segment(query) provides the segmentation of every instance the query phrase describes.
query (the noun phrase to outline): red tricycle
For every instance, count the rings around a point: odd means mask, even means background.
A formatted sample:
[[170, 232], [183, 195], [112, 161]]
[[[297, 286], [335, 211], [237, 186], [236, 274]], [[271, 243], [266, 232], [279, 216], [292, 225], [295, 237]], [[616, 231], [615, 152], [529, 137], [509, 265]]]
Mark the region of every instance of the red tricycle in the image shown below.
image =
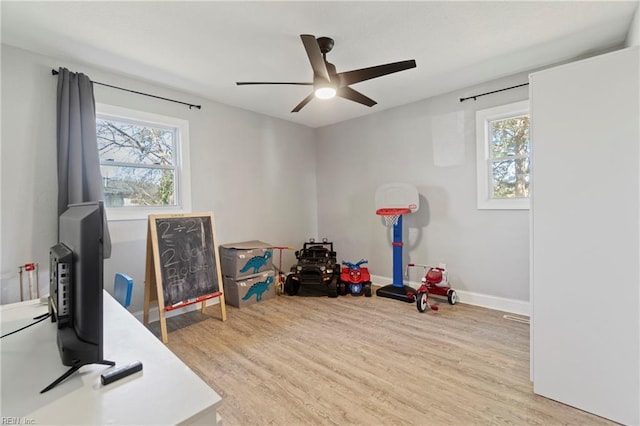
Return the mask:
[[447, 273], [446, 264], [441, 264], [437, 267], [433, 267], [428, 265], [409, 263], [407, 267], [406, 275], [409, 276], [409, 268], [418, 266], [424, 268], [425, 274], [421, 281], [422, 283], [416, 292], [416, 304], [419, 312], [424, 312], [428, 306], [431, 310], [438, 310], [437, 305], [429, 305], [427, 300], [429, 293], [441, 296], [446, 296], [449, 304], [454, 305], [457, 301], [457, 295], [455, 290], [450, 287]]
[[338, 288], [340, 294], [343, 295], [350, 294], [354, 296], [359, 296], [363, 294], [367, 297], [371, 297], [372, 296], [370, 275], [367, 267], [360, 266], [369, 262], [363, 259], [354, 264], [346, 261], [342, 261], [342, 265], [344, 265], [341, 269], [340, 280]]

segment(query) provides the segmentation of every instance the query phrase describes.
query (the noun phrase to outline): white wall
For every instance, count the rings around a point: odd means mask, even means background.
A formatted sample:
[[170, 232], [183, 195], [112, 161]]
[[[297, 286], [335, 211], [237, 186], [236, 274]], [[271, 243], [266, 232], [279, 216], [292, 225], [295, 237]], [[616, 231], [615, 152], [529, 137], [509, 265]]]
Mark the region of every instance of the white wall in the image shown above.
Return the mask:
[[636, 46], [640, 46], [640, 3], [639, 1], [626, 38], [625, 45], [627, 47]]
[[[95, 101], [190, 120], [192, 211], [214, 211], [218, 243], [258, 239], [274, 244], [295, 245], [317, 233], [316, 182], [314, 134], [312, 129], [209, 101], [205, 99], [67, 61], [43, 56], [2, 44], [2, 69], [1, 222], [2, 248], [0, 292], [0, 304], [19, 300], [17, 266], [30, 261], [40, 262], [42, 288], [48, 293], [48, 248], [56, 242], [57, 225], [56, 148], [56, 79], [49, 70], [61, 66], [89, 75], [93, 80], [202, 105], [201, 110], [95, 85]], [[110, 277], [118, 271], [130, 274], [136, 282], [131, 311], [142, 310], [146, 233], [146, 220], [109, 222], [113, 246], [111, 259], [105, 261], [105, 277]], [[105, 278], [105, 287], [110, 289], [112, 284]], [[294, 261], [290, 254], [286, 262]]]
[[[429, 263], [445, 262], [449, 267], [452, 287], [463, 292], [460, 299], [497, 307], [516, 304], [514, 311], [528, 310], [529, 286], [529, 211], [477, 210], [476, 203], [475, 110], [528, 99], [527, 86], [461, 103], [458, 98], [528, 82], [527, 74], [521, 74], [429, 99], [317, 130], [319, 234], [334, 240], [340, 258], [346, 260], [368, 259], [371, 273], [388, 278], [392, 277], [392, 259], [391, 234], [375, 214], [374, 193], [379, 185], [391, 182], [407, 182], [416, 186], [421, 196], [419, 212], [404, 217], [404, 262]], [[435, 167], [431, 123], [432, 117], [459, 111], [464, 113], [463, 154], [459, 166]], [[418, 267], [410, 279], [419, 280]]]

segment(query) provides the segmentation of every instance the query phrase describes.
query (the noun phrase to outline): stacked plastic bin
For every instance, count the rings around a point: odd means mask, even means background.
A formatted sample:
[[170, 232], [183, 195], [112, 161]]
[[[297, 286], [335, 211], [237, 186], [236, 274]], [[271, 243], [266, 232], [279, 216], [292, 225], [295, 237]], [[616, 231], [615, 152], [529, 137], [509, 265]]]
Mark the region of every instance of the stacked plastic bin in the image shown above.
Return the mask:
[[275, 296], [275, 291], [274, 287], [275, 277], [273, 266], [273, 252], [272, 245], [256, 240], [219, 245], [221, 267], [226, 304], [240, 308], [264, 301]]

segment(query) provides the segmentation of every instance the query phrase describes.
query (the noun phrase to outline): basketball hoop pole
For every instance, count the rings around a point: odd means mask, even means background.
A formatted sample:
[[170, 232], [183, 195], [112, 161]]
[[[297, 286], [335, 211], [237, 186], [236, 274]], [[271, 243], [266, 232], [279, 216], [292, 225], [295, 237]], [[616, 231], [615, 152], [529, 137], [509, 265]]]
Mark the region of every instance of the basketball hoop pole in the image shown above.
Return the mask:
[[403, 218], [401, 214], [393, 227], [393, 281], [392, 283], [393, 287], [403, 288], [404, 286], [402, 266], [403, 256], [402, 227]]
[[[379, 214], [388, 213], [387, 218], [393, 213], [397, 218], [395, 223], [390, 220], [385, 222], [389, 225], [393, 223], [393, 280], [391, 284], [383, 286], [376, 291], [376, 296], [390, 298], [410, 303], [415, 302], [415, 289], [409, 286], [404, 284], [403, 272], [402, 261], [403, 263], [402, 220], [402, 215], [411, 213], [410, 209], [386, 209], [385, 213], [383, 209], [376, 212]], [[397, 210], [392, 213], [391, 210]]]

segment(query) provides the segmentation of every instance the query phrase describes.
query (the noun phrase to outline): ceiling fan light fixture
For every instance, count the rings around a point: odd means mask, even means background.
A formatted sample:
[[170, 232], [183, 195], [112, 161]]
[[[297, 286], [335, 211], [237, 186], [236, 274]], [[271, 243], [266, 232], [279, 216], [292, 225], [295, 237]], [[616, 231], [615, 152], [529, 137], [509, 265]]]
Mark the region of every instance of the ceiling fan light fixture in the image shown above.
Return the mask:
[[322, 87], [318, 87], [315, 91], [315, 96], [320, 99], [330, 99], [336, 96], [336, 90], [334, 87], [328, 86], [324, 86]]

